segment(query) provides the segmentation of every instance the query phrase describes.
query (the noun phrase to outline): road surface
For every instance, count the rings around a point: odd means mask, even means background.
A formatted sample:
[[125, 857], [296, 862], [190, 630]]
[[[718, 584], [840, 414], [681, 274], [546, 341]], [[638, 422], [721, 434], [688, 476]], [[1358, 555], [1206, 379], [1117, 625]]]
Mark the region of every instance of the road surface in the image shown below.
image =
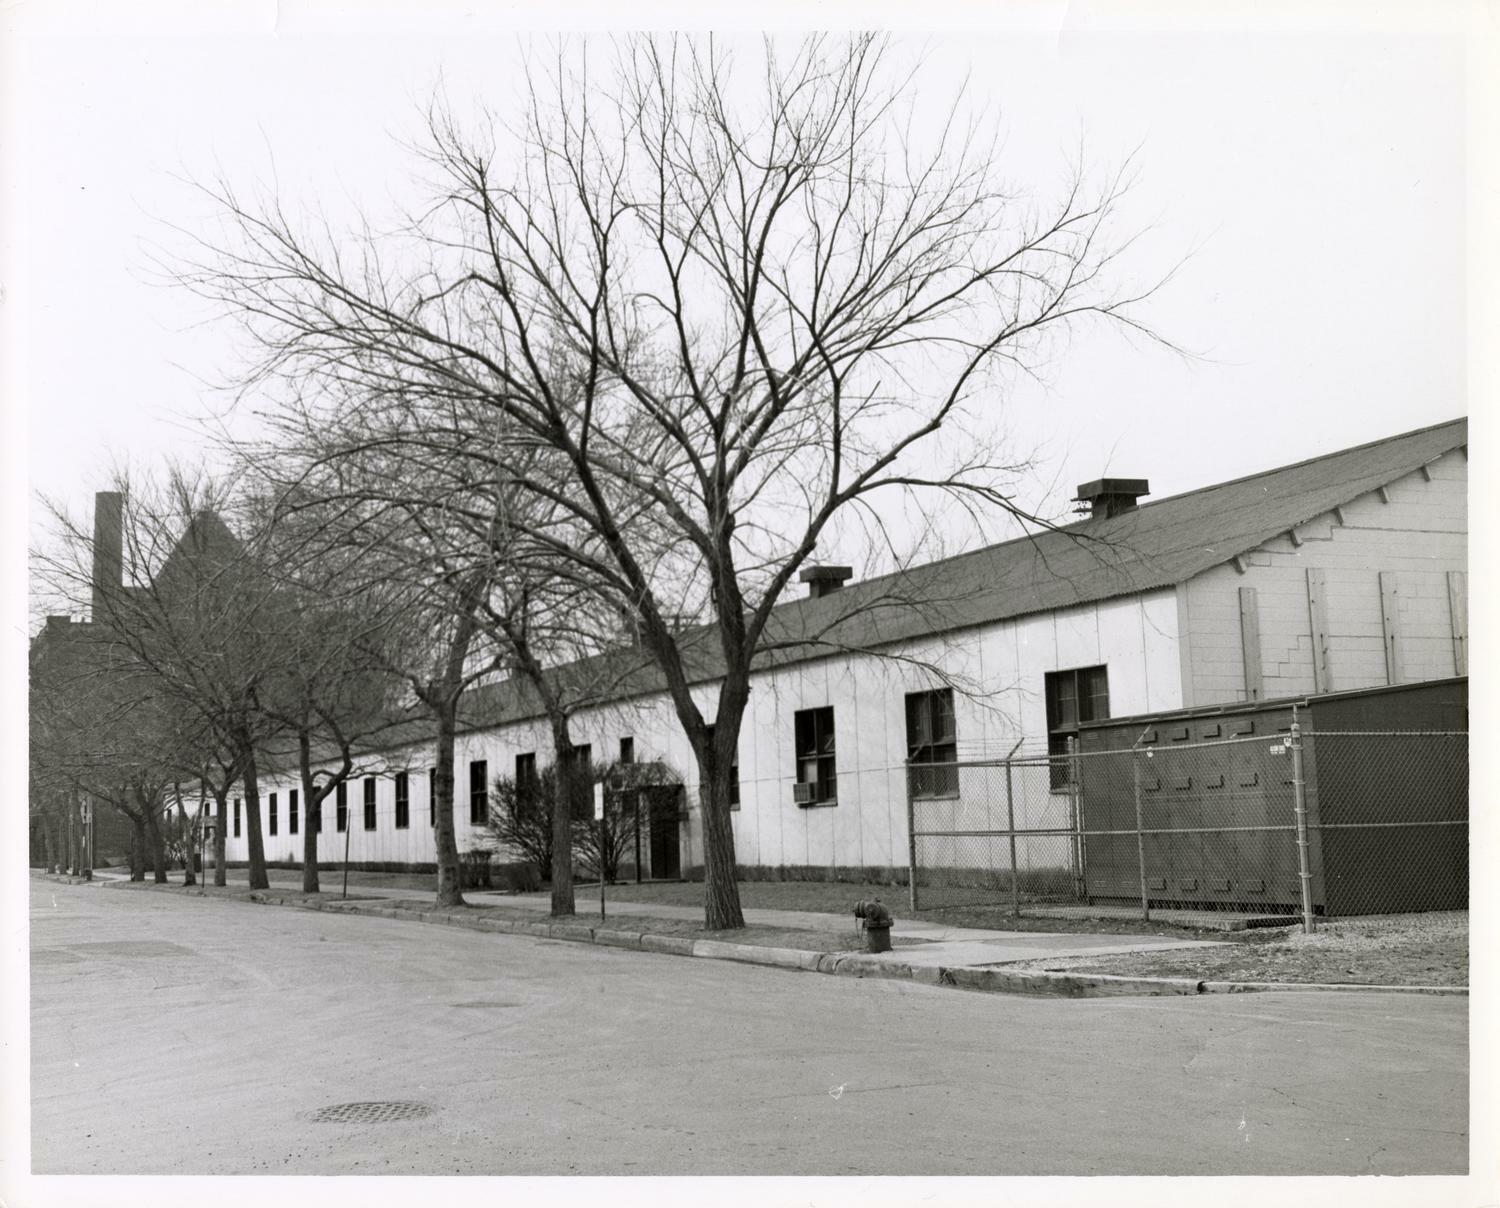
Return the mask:
[[[978, 994], [902, 982], [869, 981], [152, 892], [32, 882], [32, 1147], [34, 1174], [793, 1174], [797, 1175], [1454, 1174], [1467, 1170], [1467, 1003], [1464, 998], [1303, 992], [1193, 998], [1062, 1000]], [[314, 1120], [320, 1108], [371, 1102], [417, 1103], [421, 1118], [345, 1123]]]

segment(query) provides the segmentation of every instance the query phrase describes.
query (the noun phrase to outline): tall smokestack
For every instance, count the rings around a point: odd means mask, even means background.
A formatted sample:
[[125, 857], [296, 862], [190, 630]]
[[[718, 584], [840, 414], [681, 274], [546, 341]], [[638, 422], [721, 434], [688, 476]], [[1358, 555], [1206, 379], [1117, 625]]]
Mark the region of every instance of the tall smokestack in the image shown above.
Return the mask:
[[106, 595], [119, 591], [122, 579], [123, 511], [123, 497], [120, 492], [96, 492], [95, 501], [92, 573], [92, 619], [96, 624], [105, 620], [110, 616]]

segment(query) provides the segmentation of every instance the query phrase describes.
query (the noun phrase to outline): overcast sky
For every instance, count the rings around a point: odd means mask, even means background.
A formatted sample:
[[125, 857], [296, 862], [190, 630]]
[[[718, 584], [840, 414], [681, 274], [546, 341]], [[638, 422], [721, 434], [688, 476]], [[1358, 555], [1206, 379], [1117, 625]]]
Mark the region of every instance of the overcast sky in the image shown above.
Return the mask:
[[[1158, 268], [1189, 257], [1148, 315], [1162, 334], [1200, 355], [1188, 362], [1103, 332], [1076, 339], [1045, 380], [1004, 400], [1003, 420], [1021, 448], [1040, 448], [1039, 481], [1055, 484], [1054, 511], [1081, 481], [1106, 473], [1149, 478], [1155, 498], [1466, 414], [1467, 377], [1466, 64], [1463, 26], [1412, 28], [1401, 19], [1319, 32], [1219, 23], [1220, 29], [1158, 32], [1091, 26], [1084, 8], [1030, 8], [1021, 28], [903, 34], [902, 50], [925, 50], [938, 80], [971, 73], [975, 93], [999, 109], [1007, 135], [1004, 174], [1044, 191], [1054, 188], [1082, 137], [1088, 162], [1107, 167], [1132, 154], [1139, 173], [1129, 216], [1153, 227], [1143, 253]], [[275, 182], [288, 207], [375, 207], [410, 195], [411, 161], [393, 140], [415, 133], [415, 112], [441, 79], [451, 97], [505, 102], [519, 52], [517, 33], [494, 22], [416, 17], [417, 8], [387, 7], [386, 29], [353, 25], [327, 5], [227, 5], [211, 16], [171, 17], [167, 10], [96, 10], [114, 26], [69, 19], [70, 5], [16, 6], [5, 78], [9, 432], [25, 427], [29, 487], [84, 507], [118, 460], [146, 467], [198, 447], [197, 419], [221, 405], [199, 379], [219, 377], [234, 358], [230, 331], [205, 325], [196, 301], [154, 279], [152, 246], [173, 241], [169, 225], [202, 223], [206, 213], [181, 178], [223, 172], [240, 184]]]

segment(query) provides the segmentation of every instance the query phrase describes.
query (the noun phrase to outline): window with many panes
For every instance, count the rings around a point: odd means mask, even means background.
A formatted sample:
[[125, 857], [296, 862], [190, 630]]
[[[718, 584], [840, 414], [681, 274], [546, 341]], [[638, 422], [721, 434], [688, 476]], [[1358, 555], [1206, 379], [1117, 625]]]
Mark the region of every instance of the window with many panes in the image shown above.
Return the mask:
[[241, 799], [235, 799], [233, 805], [233, 836], [237, 838], [241, 837], [241, 811], [242, 803]]
[[366, 777], [363, 782], [363, 826], [366, 831], [376, 830], [376, 779], [372, 777]]
[[400, 829], [409, 829], [409, 800], [408, 775], [405, 771], [396, 774], [394, 778], [395, 790], [395, 828]]
[[347, 829], [348, 817], [347, 782], [341, 781], [336, 788], [336, 828], [338, 832], [343, 832]]
[[268, 832], [271, 837], [278, 834], [278, 814], [277, 793], [270, 793], [268, 800]]
[[925, 798], [958, 796], [958, 781], [956, 731], [953, 695], [951, 688], [906, 694], [905, 703], [910, 792], [913, 797]]
[[[740, 806], [740, 789], [738, 756], [736, 751], [731, 765], [730, 776], [729, 802], [731, 810], [738, 810]], [[713, 744], [715, 728], [712, 724], [705, 727], [706, 733], [706, 740], [710, 746]]]
[[289, 834], [299, 834], [299, 791], [291, 790], [288, 795], [288, 828]]
[[476, 760], [469, 763], [469, 820], [471, 826], [480, 826], [486, 823], [488, 810], [487, 760]]
[[1070, 738], [1077, 738], [1079, 723], [1108, 719], [1109, 711], [1107, 672], [1105, 665], [1046, 673], [1045, 688], [1049, 754], [1052, 758], [1050, 780], [1052, 789], [1066, 789], [1072, 782], [1072, 772], [1067, 759]]
[[810, 804], [831, 804], [837, 801], [837, 779], [834, 726], [834, 711], [832, 706], [798, 711], [794, 714], [794, 734], [796, 758], [796, 779], [801, 783], [813, 785]]

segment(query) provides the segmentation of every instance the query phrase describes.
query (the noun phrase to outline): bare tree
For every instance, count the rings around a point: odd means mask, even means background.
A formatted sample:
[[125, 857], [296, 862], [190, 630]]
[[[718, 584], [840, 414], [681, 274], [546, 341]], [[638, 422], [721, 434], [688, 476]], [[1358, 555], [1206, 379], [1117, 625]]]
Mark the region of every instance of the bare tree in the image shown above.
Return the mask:
[[282, 508], [280, 498], [259, 496], [253, 504], [257, 557], [275, 592], [275, 659], [258, 698], [259, 708], [278, 725], [277, 753], [297, 766], [304, 806], [302, 891], [319, 893], [318, 849], [323, 801], [362, 769], [361, 755], [410, 724], [401, 700], [402, 679], [392, 671], [392, 660], [403, 639], [399, 631], [408, 613], [389, 583], [372, 588], [366, 575], [355, 574], [317, 526], [308, 532], [308, 511]]
[[47, 634], [32, 650], [30, 695], [32, 754], [32, 795], [60, 803], [70, 840], [67, 867], [76, 871], [88, 866], [78, 806], [84, 801], [111, 806], [132, 824], [131, 878], [142, 879], [149, 861], [157, 883], [167, 883], [167, 848], [162, 815], [168, 804], [168, 789], [193, 757], [196, 735], [184, 731], [124, 651], [89, 624]]
[[[383, 666], [401, 670], [415, 698], [435, 720], [440, 901], [458, 901], [457, 853], [452, 819], [453, 747], [464, 691], [485, 677], [505, 673], [527, 687], [546, 716], [559, 763], [572, 751], [568, 720], [575, 709], [609, 691], [602, 677], [569, 675], [567, 665], [599, 650], [618, 630], [619, 604], [602, 600], [571, 559], [558, 558], [552, 547], [590, 537], [553, 504], [516, 485], [515, 471], [543, 456], [540, 450], [508, 443], [491, 427], [479, 456], [470, 445], [485, 416], [438, 425], [400, 398], [386, 408], [351, 405], [334, 425], [290, 407], [275, 417], [276, 443], [261, 449], [240, 449], [254, 467], [279, 485], [281, 524], [297, 533], [288, 562], [319, 566], [369, 613], [372, 600], [392, 602], [385, 628], [403, 631], [406, 637], [386, 644]], [[550, 870], [554, 915], [573, 913], [571, 834], [564, 818], [557, 825]], [[452, 863], [451, 886], [440, 874]]]
[[[730, 774], [757, 656], [798, 633], [775, 634], [772, 612], [822, 542], [861, 524], [881, 538], [883, 512], [899, 502], [919, 510], [938, 498], [1040, 524], [1006, 494], [1015, 465], [995, 444], [1008, 373], [1032, 371], [1078, 323], [1095, 319], [1153, 339], [1134, 309], [1153, 289], [1121, 290], [1112, 218], [1128, 181], [1119, 173], [1091, 186], [1081, 170], [1050, 200], [1000, 180], [1001, 149], [955, 106], [933, 113], [912, 74], [897, 70], [884, 39], [863, 37], [766, 43], [746, 71], [712, 39], [632, 37], [602, 54], [583, 42], [528, 73], [515, 122], [468, 128], [443, 108], [433, 109], [421, 153], [435, 185], [431, 203], [391, 234], [306, 232], [274, 200], [246, 200], [227, 183], [212, 187], [229, 227], [180, 277], [242, 318], [260, 353], [248, 384], [294, 383], [302, 404], [325, 415], [409, 405], [434, 427], [479, 413], [550, 453], [516, 484], [562, 509], [594, 540], [552, 549], [630, 609], [697, 759], [704, 835], [707, 925], [741, 927], [729, 799]], [[690, 689], [706, 679], [719, 685], [712, 717], [703, 715]], [[469, 431], [466, 456], [487, 457], [484, 428]], [[683, 611], [708, 619], [706, 631], [676, 624]]]
[[268, 888], [260, 823], [257, 754], [277, 724], [260, 707], [259, 696], [276, 661], [275, 596], [272, 585], [221, 516], [232, 502], [223, 484], [175, 469], [159, 484], [119, 477], [116, 491], [99, 495], [95, 506], [110, 513], [91, 533], [54, 507], [57, 534], [50, 553], [38, 559], [56, 594], [87, 602], [92, 618], [86, 628], [88, 641], [109, 653], [110, 675], [154, 703], [191, 742], [166, 780], [200, 775], [212, 759], [227, 773], [232, 768], [243, 782], [248, 828], [250, 887]]

